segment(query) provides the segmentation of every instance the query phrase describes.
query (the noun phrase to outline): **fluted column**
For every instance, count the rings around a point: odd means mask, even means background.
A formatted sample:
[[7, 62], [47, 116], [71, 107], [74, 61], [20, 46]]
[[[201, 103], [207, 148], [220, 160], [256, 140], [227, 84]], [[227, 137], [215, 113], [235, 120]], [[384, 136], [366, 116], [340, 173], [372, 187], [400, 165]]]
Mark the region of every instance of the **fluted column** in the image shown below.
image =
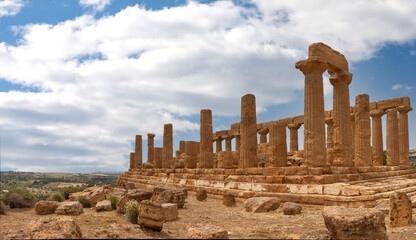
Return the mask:
[[[213, 146], [212, 142], [213, 138], [212, 115], [212, 111], [208, 109], [203, 109], [201, 110], [200, 119], [200, 155], [199, 168], [214, 168], [213, 151]], [[188, 143], [189, 147], [192, 147], [189, 145], [194, 143]]]
[[179, 144], [179, 150], [181, 153], [185, 153], [185, 141], [180, 141]]
[[[199, 142], [191, 141], [186, 141], [185, 144], [185, 151], [186, 155], [185, 158], [185, 162], [186, 168], [191, 169], [196, 168], [197, 166], [197, 157], [199, 149], [201, 144]], [[199, 167], [200, 168], [204, 168], [204, 166], [201, 167], [201, 162], [200, 160]], [[211, 154], [211, 160], [212, 158], [212, 152]]]
[[241, 138], [240, 157], [240, 164], [238, 164], [244, 168], [250, 168], [258, 166], [257, 155], [257, 132], [256, 111], [256, 107], [255, 96], [252, 94], [247, 94], [241, 98], [241, 110], [240, 133]]
[[396, 108], [392, 108], [387, 110], [387, 132], [386, 136], [387, 146], [387, 150], [386, 154], [387, 160], [387, 165], [390, 166], [397, 166], [400, 164], [399, 145], [399, 135], [398, 131], [399, 131], [398, 127], [397, 110]]
[[361, 94], [356, 96], [355, 113], [355, 138], [356, 136], [355, 143], [356, 144], [355, 151], [355, 166], [372, 166], [371, 153], [371, 138], [370, 111], [370, 106], [369, 95], [365, 94]]
[[372, 150], [373, 166], [382, 166], [383, 164], [383, 160], [384, 156], [383, 151], [383, 147], [382, 126], [382, 122], [381, 118], [385, 113], [385, 111], [380, 109], [376, 109], [369, 112], [372, 119]]
[[162, 168], [162, 160], [163, 152], [163, 148], [159, 147], [155, 147], [154, 150], [154, 168]]
[[288, 124], [288, 126], [287, 126], [290, 132], [290, 152], [293, 152], [298, 151], [298, 129], [300, 128], [300, 124]]
[[240, 143], [240, 135], [236, 135], [238, 136], [235, 136], [236, 140], [236, 149], [235, 147], [236, 151], [238, 151], [240, 150], [241, 141]]
[[[324, 120], [327, 126], [327, 139], [326, 143], [327, 145], [327, 149], [334, 148], [333, 135], [334, 133], [333, 120], [332, 118], [328, 118]], [[351, 140], [350, 143], [351, 145]]]
[[172, 124], [165, 124], [164, 126], [163, 145], [162, 164], [162, 168], [170, 168], [171, 166], [173, 155], [173, 128]]
[[148, 133], [150, 134], [147, 135], [148, 137], [147, 143], [148, 147], [148, 158], [147, 162], [153, 165], [154, 163], [154, 140], [155, 134]]
[[134, 161], [135, 159], [134, 152], [131, 152], [130, 155], [130, 163], [129, 168], [132, 169], [134, 168]]
[[305, 76], [305, 86], [304, 109], [304, 156], [306, 165], [313, 166], [322, 166], [326, 165], [325, 127], [324, 97], [323, 90], [323, 81], [322, 74], [328, 68], [326, 63], [314, 58], [310, 58], [296, 63], [296, 68], [301, 70]]
[[286, 133], [286, 129], [285, 125], [282, 125], [277, 123], [273, 123], [270, 130], [270, 145], [272, 148], [273, 159], [276, 167], [282, 167], [286, 165], [287, 163], [287, 152]]
[[216, 153], [221, 152], [222, 150], [222, 140], [224, 140], [220, 137], [218, 137], [215, 139], [216, 145]]
[[142, 136], [140, 135], [136, 135], [135, 150], [135, 168], [139, 168], [142, 167]]
[[267, 128], [264, 128], [258, 131], [258, 132], [260, 136], [260, 144], [263, 143], [267, 143], [267, 136], [268, 132], [269, 132]]
[[353, 111], [350, 115], [351, 122], [350, 126], [351, 126], [352, 139], [351, 140], [352, 156], [354, 164], [355, 164], [355, 134], [356, 136], [355, 129], [355, 114]]
[[352, 74], [344, 70], [334, 69], [330, 67], [328, 71], [330, 75], [330, 81], [333, 86], [333, 109], [332, 113], [333, 123], [333, 146], [334, 144], [333, 160], [332, 164], [336, 166], [353, 166], [351, 147], [351, 137], [352, 137], [350, 129], [351, 129], [350, 123], [350, 104], [349, 85], [352, 79]]
[[225, 151], [232, 151], [232, 146], [231, 141], [232, 143], [232, 137], [226, 137], [225, 140]]
[[412, 110], [413, 109], [409, 106], [399, 106], [397, 109], [399, 112], [398, 126], [399, 130], [399, 147], [400, 161], [400, 165], [404, 166], [408, 166], [410, 165], [409, 156], [409, 142], [408, 121], [408, 112]]

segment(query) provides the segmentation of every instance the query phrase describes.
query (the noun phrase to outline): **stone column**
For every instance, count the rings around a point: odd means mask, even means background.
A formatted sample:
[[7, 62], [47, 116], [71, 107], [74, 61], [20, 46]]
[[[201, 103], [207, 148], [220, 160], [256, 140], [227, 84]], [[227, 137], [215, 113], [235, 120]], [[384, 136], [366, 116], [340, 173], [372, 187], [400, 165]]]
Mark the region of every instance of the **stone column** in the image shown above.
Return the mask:
[[277, 167], [281, 167], [286, 166], [287, 162], [287, 152], [286, 133], [286, 129], [285, 125], [282, 125], [277, 123], [273, 123], [271, 128], [270, 131], [270, 144], [273, 150], [272, 149], [273, 158], [275, 162], [275, 166]]
[[296, 64], [296, 68], [301, 70], [305, 76], [305, 86], [304, 109], [304, 157], [307, 166], [322, 166], [326, 165], [325, 127], [324, 97], [323, 90], [323, 81], [322, 74], [327, 68], [327, 64], [317, 59], [314, 58], [301, 61]]
[[400, 165], [405, 166], [410, 166], [409, 155], [409, 142], [408, 121], [408, 115], [407, 113], [413, 109], [409, 106], [400, 106], [396, 109], [399, 111], [398, 125], [399, 131], [399, 147], [400, 161]]
[[354, 164], [355, 166], [355, 134], [356, 136], [355, 131], [355, 113], [351, 113], [350, 117], [351, 119], [351, 125], [350, 123], [352, 136], [351, 142], [352, 150], [352, 155]]
[[232, 146], [231, 141], [232, 143], [232, 138], [233, 137], [229, 136], [225, 138], [225, 151], [232, 151]]
[[298, 130], [300, 127], [300, 125], [298, 124], [290, 124], [287, 126], [290, 131], [290, 152], [293, 152], [298, 151]]
[[135, 168], [139, 168], [142, 167], [142, 136], [140, 135], [136, 135], [135, 150]]
[[361, 94], [356, 96], [355, 111], [355, 145], [356, 143], [355, 150], [355, 166], [372, 166], [371, 151], [371, 136], [370, 111], [370, 106], [369, 95], [365, 94]]
[[[202, 109], [200, 115], [200, 155], [199, 168], [213, 168], [214, 164], [213, 153], [213, 146], [212, 142], [213, 138], [212, 115], [212, 111], [208, 109]], [[195, 166], [196, 168], [196, 164], [195, 162]]]
[[[327, 149], [334, 148], [333, 135], [334, 133], [333, 120], [332, 118], [328, 118], [324, 120], [327, 126], [327, 142], [326, 140], [327, 145]], [[351, 145], [351, 140], [350, 143]], [[351, 121], [350, 122], [351, 124]]]
[[216, 145], [216, 153], [221, 152], [222, 150], [222, 140], [224, 140], [220, 137], [219, 137], [215, 139]]
[[[200, 145], [200, 143], [199, 142], [191, 141], [186, 141], [185, 144], [185, 164], [186, 168], [191, 169], [193, 169], [197, 167], [197, 156], [199, 151]], [[201, 166], [201, 162], [200, 160], [199, 167], [200, 168], [204, 168], [202, 167]], [[212, 152], [211, 154], [211, 160], [212, 158]]]
[[333, 86], [333, 109], [332, 113], [333, 121], [333, 139], [334, 153], [332, 165], [337, 166], [353, 166], [351, 147], [351, 137], [352, 137], [350, 129], [351, 129], [350, 112], [350, 104], [349, 85], [352, 79], [352, 74], [344, 70], [340, 70], [334, 69], [330, 67], [328, 71], [330, 75], [330, 82]]
[[154, 168], [162, 168], [162, 162], [163, 148], [157, 147], [155, 147], [154, 150]]
[[130, 167], [128, 168], [133, 169], [134, 167], [134, 163], [135, 157], [134, 152], [131, 152], [130, 155]]
[[172, 124], [165, 124], [164, 126], [163, 145], [162, 164], [162, 168], [170, 168], [171, 166], [173, 154], [173, 128]]
[[258, 132], [260, 135], [260, 144], [265, 143], [267, 143], [267, 136], [268, 132], [269, 132], [267, 128], [264, 128], [258, 131]]
[[238, 151], [240, 150], [241, 143], [240, 140], [240, 135], [236, 135], [238, 136], [235, 136], [236, 140], [236, 149], [235, 147], [236, 151]]
[[148, 137], [147, 143], [148, 147], [148, 157], [147, 162], [153, 165], [154, 165], [154, 140], [155, 134], [148, 133], [150, 134], [147, 135]]
[[257, 132], [256, 111], [256, 107], [255, 96], [252, 94], [247, 94], [241, 98], [241, 110], [240, 133], [241, 138], [240, 155], [240, 164], [238, 164], [244, 168], [252, 168], [258, 166], [257, 153]]
[[385, 111], [380, 109], [376, 109], [369, 112], [372, 119], [372, 156], [373, 166], [382, 166], [383, 164], [383, 160], [384, 156], [383, 151], [383, 147], [382, 126], [382, 121], [381, 117], [385, 114]]
[[396, 108], [392, 108], [387, 110], [387, 135], [386, 133], [387, 149], [386, 155], [387, 159], [387, 165], [390, 166], [397, 166], [400, 164], [399, 143], [399, 131], [398, 127], [397, 110]]
[[179, 150], [181, 153], [185, 153], [185, 141], [180, 141], [179, 144]]

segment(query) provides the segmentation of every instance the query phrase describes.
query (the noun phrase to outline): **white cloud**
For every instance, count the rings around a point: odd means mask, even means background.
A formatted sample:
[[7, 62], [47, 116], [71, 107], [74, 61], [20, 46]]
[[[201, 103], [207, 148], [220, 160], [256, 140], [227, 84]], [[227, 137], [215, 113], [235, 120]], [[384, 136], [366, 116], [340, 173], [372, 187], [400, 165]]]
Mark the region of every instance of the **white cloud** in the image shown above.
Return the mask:
[[0, 17], [7, 16], [13, 16], [17, 14], [23, 6], [24, 6], [25, 2], [24, 0], [0, 0]]
[[416, 56], [416, 50], [410, 50], [409, 53], [410, 55], [415, 56]]
[[[0, 124], [2, 128], [2, 146], [2, 167], [17, 168], [24, 165], [28, 169], [38, 169], [52, 164], [59, 170], [66, 171], [74, 168], [75, 162], [77, 169], [121, 170], [121, 158], [126, 164], [130, 148], [129, 141], [133, 140], [135, 134], [157, 133], [157, 138], [161, 137], [164, 123], [172, 122], [176, 131], [198, 130], [198, 122], [191, 122], [188, 117], [199, 114], [200, 108], [212, 108], [215, 115], [236, 116], [240, 111], [240, 97], [248, 92], [256, 94], [258, 111], [263, 111], [268, 106], [294, 101], [297, 92], [303, 88], [303, 74], [294, 68], [296, 61], [306, 58], [308, 45], [313, 42], [322, 41], [345, 54], [348, 59], [356, 61], [369, 58], [384, 44], [390, 42], [400, 43], [416, 39], [416, 21], [413, 16], [415, 8], [414, 3], [406, 2], [399, 4], [389, 1], [363, 1], [355, 5], [350, 2], [337, 2], [336, 6], [326, 2], [272, 1], [255, 1], [259, 8], [244, 8], [226, 0], [209, 4], [190, 2], [186, 5], [157, 11], [150, 11], [138, 6], [129, 7], [114, 15], [96, 19], [89, 14], [54, 25], [42, 24], [31, 24], [15, 28], [22, 36], [17, 46], [0, 42], [0, 77], [14, 83], [37, 87], [42, 92], [36, 93], [10, 92], [0, 94]], [[325, 78], [325, 93], [331, 93], [330, 86]]]
[[392, 90], [403, 90], [407, 92], [409, 92], [413, 87], [406, 84], [396, 84], [392, 86]]
[[105, 7], [111, 3], [111, 0], [79, 0], [79, 4], [82, 6], [87, 7], [91, 7], [96, 11], [100, 11], [104, 10]]

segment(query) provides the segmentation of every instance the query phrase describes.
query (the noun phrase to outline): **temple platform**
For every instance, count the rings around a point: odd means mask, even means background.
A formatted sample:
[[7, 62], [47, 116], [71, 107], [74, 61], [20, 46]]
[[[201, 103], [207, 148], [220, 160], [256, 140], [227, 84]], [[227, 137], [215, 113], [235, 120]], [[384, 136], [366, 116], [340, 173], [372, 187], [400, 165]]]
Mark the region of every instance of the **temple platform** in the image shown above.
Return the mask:
[[262, 168], [232, 169], [153, 169], [135, 168], [126, 172], [118, 179], [118, 187], [126, 183], [134, 183], [137, 188], [151, 189], [160, 184], [169, 184], [192, 191], [199, 189], [204, 189], [210, 194], [221, 196], [227, 192], [232, 194], [236, 197], [242, 199], [253, 197], [276, 197], [285, 202], [290, 201], [304, 204], [323, 205], [341, 205], [349, 207], [373, 207], [378, 204], [387, 202], [390, 194], [397, 190], [404, 191], [410, 196], [416, 195], [416, 170], [406, 166], [379, 166], [375, 167], [327, 167], [321, 168], [313, 167], [284, 167]]

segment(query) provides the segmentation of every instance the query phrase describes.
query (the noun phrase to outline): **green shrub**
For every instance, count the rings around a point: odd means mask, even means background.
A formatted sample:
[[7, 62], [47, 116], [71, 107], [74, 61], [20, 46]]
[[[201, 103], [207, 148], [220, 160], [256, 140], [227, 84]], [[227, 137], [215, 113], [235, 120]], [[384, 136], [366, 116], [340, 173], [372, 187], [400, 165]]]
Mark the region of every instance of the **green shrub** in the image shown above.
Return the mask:
[[65, 200], [64, 199], [63, 195], [59, 192], [56, 192], [52, 194], [48, 199], [48, 200], [53, 201], [61, 202]]
[[78, 195], [78, 202], [81, 203], [84, 208], [88, 208], [91, 207], [91, 203], [87, 200], [85, 196], [80, 195], [79, 197]]
[[9, 207], [2, 201], [0, 201], [0, 215], [2, 215], [6, 214], [6, 210], [7, 211]]
[[59, 192], [61, 193], [64, 198], [64, 199], [68, 199], [70, 193], [80, 192], [84, 189], [80, 186], [70, 186], [62, 188]]
[[4, 197], [3, 199], [5, 204], [10, 206], [10, 208], [29, 208], [33, 206], [36, 201], [36, 198], [31, 192], [24, 188], [13, 188], [9, 190], [9, 191]]
[[386, 154], [386, 150], [384, 150], [383, 153], [383, 165], [387, 165], [387, 159]]
[[139, 205], [137, 201], [133, 200], [129, 200], [126, 204], [125, 206], [126, 212], [127, 221], [133, 224], [137, 224], [138, 222], [138, 205]]
[[112, 195], [111, 196], [110, 194], [109, 199], [111, 203], [112, 209], [114, 209], [115, 211], [117, 203], [118, 202], [118, 198], [116, 196]]

